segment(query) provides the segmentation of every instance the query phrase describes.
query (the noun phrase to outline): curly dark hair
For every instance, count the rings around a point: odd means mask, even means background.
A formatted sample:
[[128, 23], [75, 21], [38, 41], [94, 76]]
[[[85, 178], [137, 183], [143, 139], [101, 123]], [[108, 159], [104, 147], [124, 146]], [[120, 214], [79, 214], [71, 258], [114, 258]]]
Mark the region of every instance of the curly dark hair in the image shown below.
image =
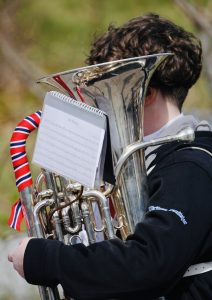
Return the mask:
[[155, 14], [151, 13], [146, 15], [137, 17], [130, 20], [120, 27], [109, 26], [108, 31], [96, 39], [92, 44], [90, 54], [85, 63], [94, 64], [115, 60], [158, 53], [169, 52], [175, 54], [170, 56], [163, 61], [155, 72], [150, 82], [149, 86], [159, 89], [165, 95], [170, 96], [177, 101], [178, 106], [180, 110], [190, 88], [197, 80], [201, 72], [202, 64], [202, 49], [200, 40], [191, 33], [178, 26], [170, 21], [163, 18]]

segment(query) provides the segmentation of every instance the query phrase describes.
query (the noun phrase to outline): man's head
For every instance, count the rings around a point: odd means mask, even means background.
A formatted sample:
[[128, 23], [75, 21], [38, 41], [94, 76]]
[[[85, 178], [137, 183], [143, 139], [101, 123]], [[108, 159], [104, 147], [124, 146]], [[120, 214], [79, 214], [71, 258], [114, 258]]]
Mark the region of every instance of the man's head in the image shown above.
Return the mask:
[[164, 96], [167, 96], [176, 101], [177, 105], [180, 110], [190, 87], [196, 82], [200, 74], [202, 65], [202, 50], [200, 41], [192, 34], [168, 20], [164, 19], [157, 15], [153, 14], [143, 16], [132, 19], [120, 27], [110, 26], [107, 32], [94, 41], [87, 62], [90, 65], [114, 60], [159, 53], [170, 52], [175, 55], [169, 56], [158, 68], [155, 72], [152, 78], [149, 86], [156, 89], [159, 89]]

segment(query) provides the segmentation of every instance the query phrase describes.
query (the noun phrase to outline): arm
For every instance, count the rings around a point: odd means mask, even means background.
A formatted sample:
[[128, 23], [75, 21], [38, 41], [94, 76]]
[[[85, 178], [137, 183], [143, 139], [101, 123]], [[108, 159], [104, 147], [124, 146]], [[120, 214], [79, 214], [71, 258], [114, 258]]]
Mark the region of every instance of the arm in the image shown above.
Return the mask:
[[[138, 224], [134, 234], [130, 236], [125, 243], [117, 239], [106, 241], [86, 247], [80, 244], [73, 246], [66, 246], [57, 241], [38, 239], [29, 240], [24, 257], [24, 272], [26, 279], [29, 283], [43, 285], [54, 285], [59, 283], [63, 286], [65, 293], [79, 299], [106, 299], [112, 297], [120, 297], [134, 294], [149, 297], [156, 297], [162, 294], [180, 279], [197, 254], [209, 228], [210, 212], [208, 200], [212, 191], [211, 179], [204, 170], [192, 163], [178, 164], [160, 171], [160, 176], [156, 173], [150, 179], [150, 206], [154, 208], [146, 214], [144, 221]], [[198, 221], [200, 216], [204, 216], [200, 225]]]

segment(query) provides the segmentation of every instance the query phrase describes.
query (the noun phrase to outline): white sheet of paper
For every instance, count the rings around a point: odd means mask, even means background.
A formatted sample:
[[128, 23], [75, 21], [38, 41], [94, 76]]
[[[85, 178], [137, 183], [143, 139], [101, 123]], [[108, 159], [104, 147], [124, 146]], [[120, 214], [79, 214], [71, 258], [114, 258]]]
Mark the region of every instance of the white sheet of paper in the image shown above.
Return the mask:
[[39, 129], [35, 148], [33, 158], [33, 162], [48, 170], [56, 173], [68, 178], [76, 181], [88, 187], [94, 188], [96, 173], [100, 158], [105, 133], [105, 129], [95, 125], [94, 123], [88, 122], [62, 110], [56, 108], [45, 104], [44, 107], [41, 123]]

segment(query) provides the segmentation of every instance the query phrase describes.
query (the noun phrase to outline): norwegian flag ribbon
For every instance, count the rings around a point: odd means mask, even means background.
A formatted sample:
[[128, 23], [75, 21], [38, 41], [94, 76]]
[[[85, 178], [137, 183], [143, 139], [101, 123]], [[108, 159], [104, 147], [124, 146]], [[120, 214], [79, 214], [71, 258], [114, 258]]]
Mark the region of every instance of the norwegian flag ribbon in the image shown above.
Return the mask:
[[21, 223], [24, 217], [23, 213], [20, 199], [12, 205], [11, 210], [10, 216], [8, 220], [8, 225], [9, 223], [10, 227], [15, 229], [19, 231], [20, 231], [20, 229]]
[[[18, 124], [13, 133], [10, 142], [10, 152], [13, 166], [16, 180], [16, 185], [19, 192], [33, 183], [30, 169], [28, 159], [26, 153], [26, 140], [31, 132], [39, 126], [41, 115], [41, 111], [38, 111], [28, 116], [22, 121]], [[10, 227], [20, 231], [20, 226], [22, 221], [24, 217], [24, 209], [22, 205], [20, 198], [16, 203], [12, 206], [10, 216], [8, 220], [8, 223]]]

